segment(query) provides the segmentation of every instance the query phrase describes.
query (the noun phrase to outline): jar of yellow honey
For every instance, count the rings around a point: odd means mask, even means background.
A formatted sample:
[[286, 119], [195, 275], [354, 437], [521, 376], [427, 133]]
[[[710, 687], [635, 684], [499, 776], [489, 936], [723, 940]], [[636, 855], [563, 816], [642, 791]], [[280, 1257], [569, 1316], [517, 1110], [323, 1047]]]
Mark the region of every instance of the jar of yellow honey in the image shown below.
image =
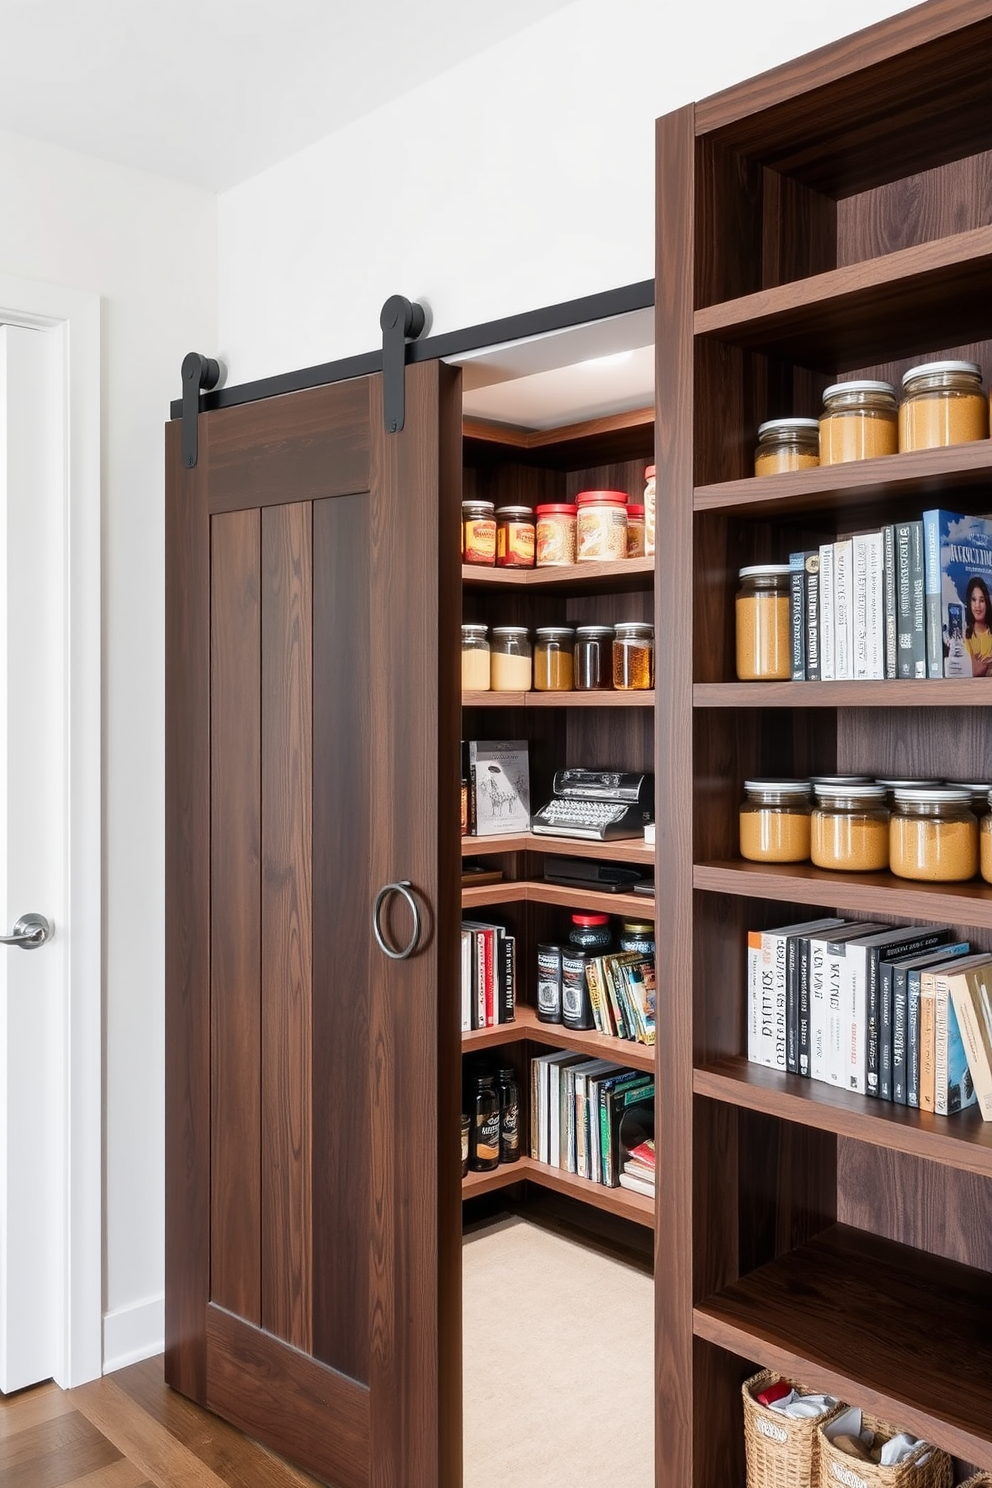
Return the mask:
[[746, 566], [739, 571], [740, 586], [735, 601], [736, 629], [736, 673], [739, 680], [788, 680], [791, 675], [791, 640], [789, 622], [789, 599], [790, 569], [788, 564]]
[[885, 786], [875, 784], [829, 785], [820, 783], [815, 787], [816, 799], [811, 819], [811, 860], [818, 867], [835, 870], [868, 872], [886, 869], [889, 861], [889, 811], [885, 804]]
[[830, 385], [823, 393], [823, 411], [819, 423], [819, 456], [821, 465], [831, 465], [893, 454], [898, 450], [898, 413], [894, 386], [888, 382], [872, 380], [851, 380]]
[[740, 856], [752, 861], [781, 863], [806, 861], [810, 856], [811, 790], [806, 780], [752, 780], [744, 782], [745, 799], [740, 809]]
[[899, 451], [914, 451], [963, 443], [987, 438], [989, 434], [989, 409], [981, 385], [981, 370], [977, 362], [945, 360], [914, 366], [903, 375], [903, 400], [899, 409]]
[[978, 822], [971, 808], [971, 793], [966, 787], [897, 788], [890, 823], [890, 869], [897, 876], [910, 879], [945, 882], [961, 881], [974, 877], [979, 868], [979, 837]]
[[783, 418], [766, 421], [759, 426], [754, 465], [756, 477], [813, 468], [819, 465], [819, 424], [815, 418]]

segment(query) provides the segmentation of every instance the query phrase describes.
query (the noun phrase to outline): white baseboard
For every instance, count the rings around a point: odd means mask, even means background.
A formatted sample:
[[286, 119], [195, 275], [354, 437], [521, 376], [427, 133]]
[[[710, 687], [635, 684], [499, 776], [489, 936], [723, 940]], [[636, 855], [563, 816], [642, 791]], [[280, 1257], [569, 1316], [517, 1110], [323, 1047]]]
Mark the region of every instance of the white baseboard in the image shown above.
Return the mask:
[[164, 1352], [164, 1294], [103, 1315], [103, 1373], [107, 1374], [126, 1366]]

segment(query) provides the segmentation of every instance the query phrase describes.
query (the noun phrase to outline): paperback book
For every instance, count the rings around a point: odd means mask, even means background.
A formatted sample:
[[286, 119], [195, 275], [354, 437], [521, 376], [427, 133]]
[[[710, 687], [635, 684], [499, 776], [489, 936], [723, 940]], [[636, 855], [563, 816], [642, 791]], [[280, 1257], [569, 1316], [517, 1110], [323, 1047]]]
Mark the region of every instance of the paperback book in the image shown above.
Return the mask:
[[936, 508], [924, 512], [927, 665], [929, 677], [982, 678], [992, 676], [992, 517], [964, 515]]

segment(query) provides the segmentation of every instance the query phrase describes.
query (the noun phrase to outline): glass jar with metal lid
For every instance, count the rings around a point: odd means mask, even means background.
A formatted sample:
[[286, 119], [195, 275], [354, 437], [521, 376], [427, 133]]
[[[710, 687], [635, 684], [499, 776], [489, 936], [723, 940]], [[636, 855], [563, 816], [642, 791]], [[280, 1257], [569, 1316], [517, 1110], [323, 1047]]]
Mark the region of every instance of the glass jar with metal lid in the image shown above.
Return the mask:
[[463, 691], [489, 691], [491, 683], [490, 668], [490, 645], [487, 637], [488, 629], [486, 625], [472, 623], [461, 625], [461, 685]]
[[645, 547], [645, 510], [643, 504], [639, 503], [628, 502], [626, 507], [627, 517], [627, 558], [636, 558], [646, 556]]
[[938, 779], [907, 778], [903, 779], [884, 779], [876, 777], [876, 783], [885, 787], [886, 791], [887, 804], [892, 807], [894, 799], [894, 794], [897, 789], [928, 788], [942, 785], [944, 782]]
[[989, 406], [981, 388], [982, 376], [979, 364], [968, 361], [936, 361], [911, 368], [902, 376], [903, 398], [899, 410], [899, 451], [915, 451], [984, 439], [989, 435]]
[[527, 628], [519, 626], [505, 626], [492, 628], [491, 657], [491, 691], [527, 692], [532, 688], [532, 654]]
[[655, 925], [651, 922], [624, 919], [621, 924], [620, 941], [621, 952], [634, 952], [646, 956], [653, 956], [655, 952]]
[[754, 459], [755, 476], [762, 476], [811, 468], [819, 465], [819, 422], [811, 418], [780, 418], [763, 422], [758, 429], [758, 442]]
[[495, 505], [491, 502], [470, 500], [462, 503], [462, 558], [464, 563], [488, 566], [494, 566], [496, 558], [496, 532]]
[[990, 810], [989, 793], [992, 788], [992, 781], [971, 782], [946, 780], [929, 782], [906, 782], [907, 786], [913, 784], [919, 785], [940, 784], [965, 789], [969, 791], [971, 798], [971, 810], [980, 821]]
[[574, 679], [573, 654], [575, 631], [570, 627], [551, 626], [537, 628], [534, 652], [534, 690], [559, 692], [572, 690]]
[[612, 626], [598, 625], [577, 627], [574, 655], [574, 688], [579, 691], [612, 690], [612, 647], [614, 632]]
[[945, 882], [961, 881], [974, 877], [979, 867], [979, 841], [978, 822], [971, 808], [971, 793], [966, 787], [897, 788], [890, 823], [889, 863], [892, 873], [904, 878]]
[[745, 799], [740, 808], [740, 853], [745, 859], [762, 862], [799, 862], [808, 860], [810, 853], [811, 831], [811, 788], [806, 780], [748, 780], [744, 782]]
[[617, 690], [650, 690], [654, 685], [654, 625], [638, 622], [628, 622], [615, 625], [612, 650], [613, 654], [613, 687]]
[[872, 380], [851, 380], [830, 385], [823, 393], [823, 411], [819, 423], [819, 457], [821, 465], [831, 465], [896, 453], [898, 449], [898, 412], [894, 387], [888, 382]]
[[815, 802], [811, 820], [811, 860], [819, 867], [844, 871], [878, 871], [887, 868], [889, 857], [889, 811], [885, 803], [885, 787], [872, 783], [860, 783], [852, 785], [816, 785]]
[[535, 514], [530, 508], [521, 506], [504, 506], [495, 511], [496, 529], [496, 566], [510, 568], [530, 568], [535, 566]]
[[740, 584], [735, 601], [736, 631], [736, 673], [739, 680], [789, 680], [791, 673], [791, 639], [789, 621], [790, 568], [788, 564], [765, 564], [745, 567], [739, 571]]

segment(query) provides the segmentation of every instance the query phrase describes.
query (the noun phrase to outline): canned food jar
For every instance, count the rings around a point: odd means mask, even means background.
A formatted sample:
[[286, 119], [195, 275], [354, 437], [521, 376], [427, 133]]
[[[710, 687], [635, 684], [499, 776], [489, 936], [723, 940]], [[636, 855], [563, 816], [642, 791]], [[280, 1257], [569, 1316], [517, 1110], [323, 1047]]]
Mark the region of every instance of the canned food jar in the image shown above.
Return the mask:
[[754, 468], [756, 477], [812, 468], [819, 465], [819, 421], [809, 418], [783, 418], [763, 422], [758, 428], [758, 443], [755, 453]]
[[620, 944], [622, 952], [632, 952], [647, 956], [654, 956], [656, 948], [654, 923], [625, 919], [621, 923]]
[[830, 385], [823, 393], [824, 408], [819, 423], [819, 459], [821, 465], [831, 465], [896, 453], [899, 447], [898, 428], [898, 412], [894, 387], [889, 382], [869, 380], [853, 380]]
[[525, 692], [530, 690], [532, 685], [532, 652], [526, 627], [507, 626], [492, 628], [491, 657], [491, 691]]
[[534, 690], [559, 692], [572, 690], [574, 677], [573, 659], [574, 631], [571, 627], [542, 627], [537, 629], [534, 651]]
[[789, 680], [791, 676], [791, 640], [789, 620], [790, 569], [788, 564], [747, 566], [739, 571], [740, 587], [736, 596], [736, 672], [739, 680]]
[[645, 546], [645, 510], [643, 504], [628, 503], [626, 508], [627, 516], [627, 558], [646, 557]]
[[612, 668], [612, 649], [614, 633], [612, 626], [593, 625], [577, 627], [574, 655], [574, 688], [580, 691], [611, 690], [613, 685]]
[[987, 401], [981, 389], [982, 375], [978, 363], [966, 361], [938, 361], [910, 368], [902, 377], [903, 399], [899, 409], [899, 449], [906, 452], [953, 445], [984, 439], [989, 436], [989, 413]]
[[536, 507], [536, 566], [570, 566], [576, 562], [576, 531], [577, 509], [574, 504], [545, 504]]
[[809, 859], [811, 844], [811, 786], [805, 780], [752, 780], [744, 782], [745, 799], [740, 808], [740, 850], [742, 858], [762, 862], [801, 862]]
[[979, 782], [951, 781], [935, 781], [921, 781], [905, 782], [906, 786], [915, 785], [945, 785], [967, 790], [971, 798], [971, 809], [977, 819], [981, 820], [990, 810], [989, 793], [992, 788], [992, 782], [988, 781]]
[[980, 870], [982, 878], [988, 882], [992, 883], [992, 789], [988, 793], [986, 814], [981, 817], [979, 824], [980, 842]]
[[584, 491], [577, 496], [576, 562], [625, 560], [627, 555], [627, 496], [623, 491]]
[[654, 685], [654, 633], [652, 624], [637, 622], [616, 624], [612, 649], [613, 655], [613, 687], [617, 690], [650, 690]]
[[974, 877], [979, 868], [979, 837], [978, 822], [971, 808], [971, 793], [967, 788], [941, 787], [896, 790], [889, 830], [889, 865], [893, 873], [902, 878], [944, 882], [962, 881]]
[[461, 631], [461, 685], [463, 691], [489, 691], [491, 686], [490, 665], [490, 646], [487, 636], [487, 626], [483, 624], [462, 624]]
[[530, 568], [535, 566], [535, 517], [533, 511], [528, 507], [509, 506], [497, 509], [495, 514], [496, 526], [496, 567]]
[[496, 558], [496, 524], [494, 503], [482, 501], [467, 501], [462, 503], [462, 558], [464, 563], [488, 566], [494, 566]]
[[889, 858], [889, 811], [885, 804], [885, 787], [876, 784], [832, 785], [821, 784], [816, 787], [816, 800], [811, 819], [811, 839], [810, 856], [813, 863], [821, 868], [865, 872], [886, 869]]
[[645, 511], [645, 556], [650, 557], [655, 555], [656, 505], [656, 465], [650, 465], [645, 468], [645, 484], [643, 500]]

